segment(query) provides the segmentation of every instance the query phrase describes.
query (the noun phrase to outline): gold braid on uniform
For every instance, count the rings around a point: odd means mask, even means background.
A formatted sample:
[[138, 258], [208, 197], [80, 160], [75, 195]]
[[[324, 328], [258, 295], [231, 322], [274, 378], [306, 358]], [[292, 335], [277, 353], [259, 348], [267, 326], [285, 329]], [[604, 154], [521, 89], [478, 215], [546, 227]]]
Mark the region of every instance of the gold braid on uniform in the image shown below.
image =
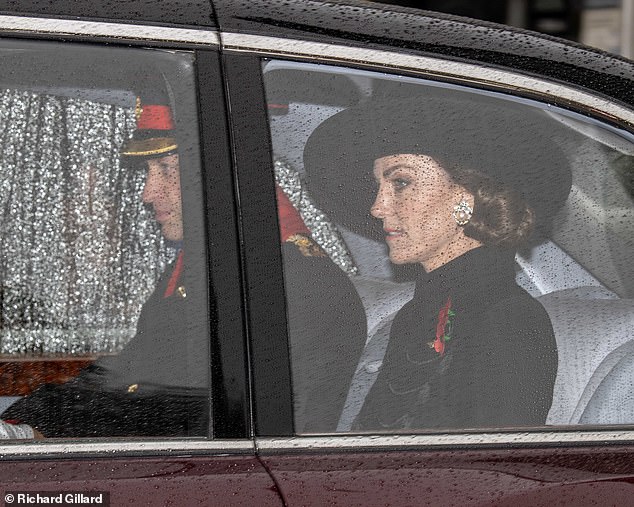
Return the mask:
[[295, 234], [290, 236], [286, 240], [286, 242], [290, 242], [296, 245], [299, 250], [304, 256], [309, 257], [324, 257], [327, 255], [323, 249], [310, 237], [304, 234]]

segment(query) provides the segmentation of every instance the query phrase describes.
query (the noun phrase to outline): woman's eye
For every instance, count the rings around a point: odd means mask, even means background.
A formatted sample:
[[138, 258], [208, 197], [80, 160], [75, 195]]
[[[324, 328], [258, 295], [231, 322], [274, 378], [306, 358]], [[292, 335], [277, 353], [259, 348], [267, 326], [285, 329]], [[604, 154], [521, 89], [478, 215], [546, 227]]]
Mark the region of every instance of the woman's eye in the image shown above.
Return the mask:
[[397, 191], [400, 190], [404, 189], [406, 187], [410, 184], [410, 180], [403, 178], [395, 178], [391, 181], [394, 187]]

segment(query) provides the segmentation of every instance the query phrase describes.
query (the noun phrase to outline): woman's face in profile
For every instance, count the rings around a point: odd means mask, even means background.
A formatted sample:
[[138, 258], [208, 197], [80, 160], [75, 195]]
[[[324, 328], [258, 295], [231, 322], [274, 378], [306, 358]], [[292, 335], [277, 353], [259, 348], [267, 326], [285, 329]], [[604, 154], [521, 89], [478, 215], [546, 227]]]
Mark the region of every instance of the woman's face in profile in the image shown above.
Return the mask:
[[473, 207], [473, 198], [461, 187], [452, 181], [448, 173], [431, 157], [423, 155], [401, 154], [378, 158], [374, 164], [374, 176], [379, 185], [377, 196], [371, 210], [372, 215], [382, 220], [391, 261], [396, 264], [419, 263], [429, 272], [439, 267], [454, 258], [477, 246], [472, 239], [465, 236], [461, 228], [452, 217], [453, 207], [464, 198]]

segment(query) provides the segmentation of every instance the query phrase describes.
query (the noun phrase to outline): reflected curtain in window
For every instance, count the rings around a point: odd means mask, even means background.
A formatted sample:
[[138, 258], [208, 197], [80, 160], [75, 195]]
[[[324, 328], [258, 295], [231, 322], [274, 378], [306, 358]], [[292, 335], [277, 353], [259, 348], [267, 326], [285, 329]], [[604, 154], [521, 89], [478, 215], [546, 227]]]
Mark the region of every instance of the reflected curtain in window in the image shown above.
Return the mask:
[[2, 90], [0, 94], [0, 246], [0, 326], [0, 354], [96, 353], [117, 351], [133, 336], [140, 307], [151, 291], [167, 259], [159, 231], [150, 214], [141, 201], [145, 172], [137, 168], [125, 167], [119, 155], [120, 146], [134, 132], [134, 108], [24, 91]]

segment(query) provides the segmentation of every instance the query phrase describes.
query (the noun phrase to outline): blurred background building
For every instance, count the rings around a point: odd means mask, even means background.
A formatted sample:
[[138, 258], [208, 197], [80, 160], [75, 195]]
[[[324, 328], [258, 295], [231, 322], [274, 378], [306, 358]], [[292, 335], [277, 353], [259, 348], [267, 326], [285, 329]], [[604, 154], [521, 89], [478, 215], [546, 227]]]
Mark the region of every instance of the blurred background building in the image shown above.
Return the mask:
[[516, 26], [576, 41], [630, 58], [634, 58], [634, 0], [380, 0], [384, 3], [406, 6], [454, 14]]

